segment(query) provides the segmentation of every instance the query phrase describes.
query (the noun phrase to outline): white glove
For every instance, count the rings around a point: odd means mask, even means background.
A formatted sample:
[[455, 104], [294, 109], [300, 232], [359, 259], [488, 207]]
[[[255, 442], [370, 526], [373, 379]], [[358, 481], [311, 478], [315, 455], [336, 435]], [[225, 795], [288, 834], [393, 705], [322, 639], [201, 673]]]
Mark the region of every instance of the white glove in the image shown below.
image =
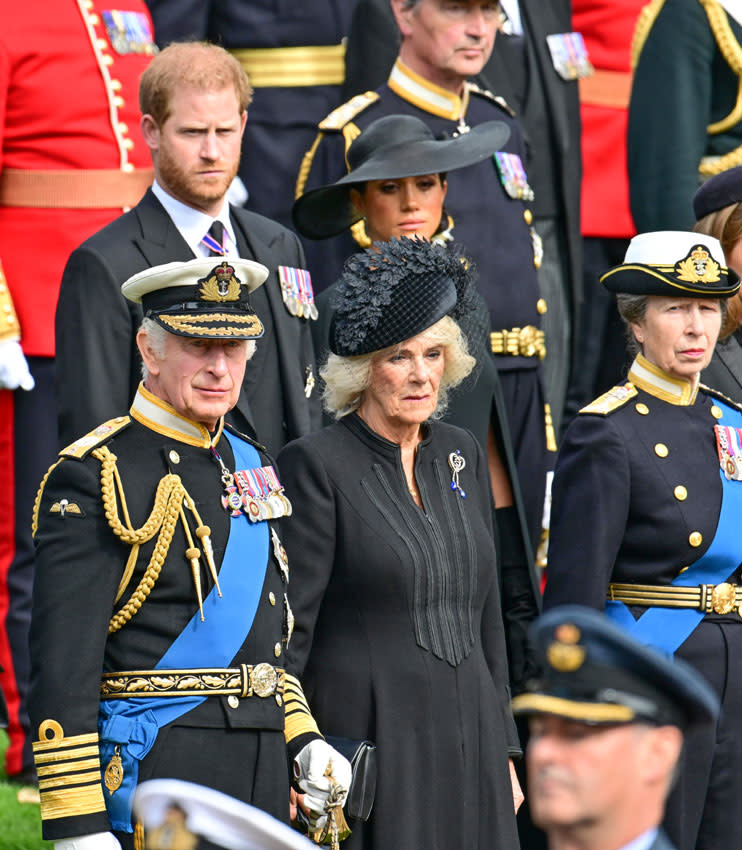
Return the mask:
[[352, 777], [352, 769], [349, 761], [323, 739], [315, 739], [303, 747], [294, 761], [294, 773], [299, 786], [305, 794], [304, 803], [311, 813], [310, 826], [315, 829], [324, 827], [327, 817], [325, 805], [333, 788], [329, 777], [325, 775], [330, 761], [332, 776], [336, 784], [335, 788], [336, 798], [341, 806], [345, 801]]
[[62, 839], [54, 842], [54, 850], [121, 850], [121, 845], [115, 836], [110, 832], [101, 832], [94, 834], [90, 834], [73, 838]]
[[30, 372], [20, 344], [17, 340], [7, 340], [0, 343], [0, 388], [12, 390], [18, 389], [29, 390], [34, 388], [35, 382]]

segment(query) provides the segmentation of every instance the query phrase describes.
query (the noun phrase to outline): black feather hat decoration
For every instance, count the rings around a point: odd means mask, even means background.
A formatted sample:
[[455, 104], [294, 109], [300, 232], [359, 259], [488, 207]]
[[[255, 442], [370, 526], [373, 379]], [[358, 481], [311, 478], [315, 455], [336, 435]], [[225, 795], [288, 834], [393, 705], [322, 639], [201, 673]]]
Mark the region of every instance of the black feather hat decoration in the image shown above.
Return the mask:
[[450, 248], [416, 237], [411, 239], [403, 237], [377, 243], [370, 248], [351, 256], [346, 262], [333, 301], [335, 311], [330, 330], [330, 350], [341, 356], [353, 356], [373, 352], [397, 344], [422, 332], [448, 314], [457, 320], [475, 308], [474, 267], [456, 248]]

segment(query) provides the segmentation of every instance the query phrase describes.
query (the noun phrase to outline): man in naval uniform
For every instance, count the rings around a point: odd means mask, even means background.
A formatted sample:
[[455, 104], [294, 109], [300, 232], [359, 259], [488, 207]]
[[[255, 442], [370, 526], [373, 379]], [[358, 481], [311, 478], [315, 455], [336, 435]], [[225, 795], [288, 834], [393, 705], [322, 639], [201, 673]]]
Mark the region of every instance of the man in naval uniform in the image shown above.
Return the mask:
[[542, 672], [541, 679], [531, 683], [530, 691], [513, 698], [513, 712], [529, 717], [531, 733], [526, 755], [529, 771], [529, 797], [534, 820], [547, 831], [550, 850], [676, 850], [660, 828], [665, 804], [682, 752], [685, 731], [695, 726], [711, 723], [718, 717], [719, 701], [704, 678], [683, 661], [674, 661], [632, 639], [601, 614], [578, 605], [555, 607], [532, 625], [531, 634]]
[[631, 210], [637, 232], [685, 229], [691, 230], [695, 222], [692, 201], [699, 184], [709, 177], [742, 163], [742, 108], [738, 95], [742, 79], [742, 10], [739, 3], [731, 0], [655, 0], [646, 6], [639, 18], [634, 39], [632, 62], [635, 67], [629, 110], [628, 141], [628, 162]]
[[[470, 127], [494, 119], [506, 122], [510, 130], [509, 142], [490, 159], [449, 174], [446, 204], [453, 236], [479, 268], [479, 288], [489, 307], [492, 324], [491, 346], [498, 368], [515, 443], [516, 461], [534, 549], [540, 537], [547, 465], [547, 430], [552, 438], [550, 415], [545, 428], [541, 359], [545, 356], [544, 336], [539, 327], [543, 303], [540, 299], [536, 269], [540, 251], [529, 205], [533, 195], [524, 170], [525, 152], [522, 130], [505, 102], [466, 80], [479, 73], [491, 54], [499, 15], [497, 3], [486, 0], [462, 0], [453, 3], [436, 0], [393, 0], [392, 6], [402, 37], [400, 52], [386, 86], [355, 97], [320, 121], [317, 139], [304, 157], [297, 184], [297, 194], [338, 179], [346, 172], [345, 154], [351, 142], [373, 121], [388, 114], [410, 114], [426, 122], [436, 136], [466, 133]], [[310, 270], [319, 289], [326, 287], [338, 277], [344, 261], [357, 247], [350, 234], [305, 245]], [[353, 227], [353, 236], [360, 245], [369, 244], [361, 224]]]
[[140, 80], [141, 128], [154, 165], [154, 185], [133, 209], [93, 235], [71, 254], [64, 272], [57, 311], [58, 395], [62, 445], [128, 407], [137, 389], [139, 369], [135, 338], [142, 310], [122, 297], [119, 288], [127, 278], [153, 265], [218, 254], [257, 260], [271, 269], [268, 280], [255, 294], [254, 307], [266, 330], [266, 341], [258, 351], [230, 420], [241, 430], [253, 434], [274, 454], [287, 442], [319, 427], [321, 413], [318, 393], [314, 393], [315, 367], [309, 324], [314, 310], [310, 288], [296, 286], [305, 264], [299, 239], [287, 229], [259, 215], [229, 205], [225, 195], [237, 171], [251, 90], [240, 63], [219, 46], [184, 42], [162, 50]]
[[224, 416], [238, 401], [247, 362], [264, 330], [249, 296], [267, 277], [268, 269], [253, 261], [207, 258], [146, 269], [123, 284], [124, 296], [141, 306], [145, 317], [136, 336], [145, 374], [128, 414], [108, 421], [64, 449], [42, 483], [34, 515], [37, 563], [31, 636], [33, 753], [40, 782], [43, 834], [59, 850], [99, 850], [142, 847], [141, 827], [131, 820], [131, 799], [138, 782], [158, 776], [198, 781], [287, 820], [289, 812], [288, 754], [311, 821], [321, 827], [330, 790], [341, 803], [350, 780], [350, 765], [321, 739], [296, 678], [283, 670], [284, 651], [291, 637], [293, 619], [286, 595], [290, 568], [273, 521], [292, 512], [274, 468], [257, 444], [225, 423]]

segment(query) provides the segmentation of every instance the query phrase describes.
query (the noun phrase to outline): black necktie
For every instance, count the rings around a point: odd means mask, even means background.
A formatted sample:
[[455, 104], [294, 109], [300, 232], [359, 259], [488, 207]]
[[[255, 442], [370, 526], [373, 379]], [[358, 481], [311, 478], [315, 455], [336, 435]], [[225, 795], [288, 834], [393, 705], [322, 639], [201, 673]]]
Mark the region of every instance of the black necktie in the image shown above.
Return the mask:
[[209, 229], [206, 237], [201, 241], [209, 248], [209, 252], [208, 256], [212, 257], [217, 256], [224, 256], [226, 252], [224, 248], [224, 227], [221, 221], [215, 219]]

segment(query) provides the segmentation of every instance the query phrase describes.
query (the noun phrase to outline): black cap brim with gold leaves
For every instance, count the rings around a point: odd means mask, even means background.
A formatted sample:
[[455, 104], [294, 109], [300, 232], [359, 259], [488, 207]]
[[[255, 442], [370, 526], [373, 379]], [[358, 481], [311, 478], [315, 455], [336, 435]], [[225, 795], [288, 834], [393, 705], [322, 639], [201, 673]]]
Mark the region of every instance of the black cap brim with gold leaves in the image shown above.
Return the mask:
[[698, 298], [726, 298], [736, 294], [740, 285], [739, 275], [727, 267], [722, 247], [718, 240], [704, 234], [681, 231], [659, 231], [636, 235], [631, 241], [623, 263], [611, 269], [600, 277], [601, 283], [609, 290], [617, 293]]
[[269, 272], [265, 266], [253, 261], [230, 257], [222, 259], [212, 257], [151, 267], [129, 278], [122, 286], [122, 293], [129, 300], [142, 305], [145, 317], [151, 318], [170, 333], [191, 338], [248, 340], [260, 338], [264, 332], [263, 325], [250, 303], [249, 294], [264, 282]]

